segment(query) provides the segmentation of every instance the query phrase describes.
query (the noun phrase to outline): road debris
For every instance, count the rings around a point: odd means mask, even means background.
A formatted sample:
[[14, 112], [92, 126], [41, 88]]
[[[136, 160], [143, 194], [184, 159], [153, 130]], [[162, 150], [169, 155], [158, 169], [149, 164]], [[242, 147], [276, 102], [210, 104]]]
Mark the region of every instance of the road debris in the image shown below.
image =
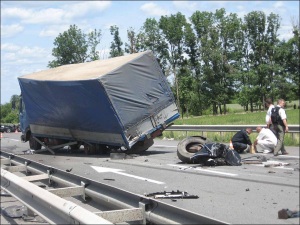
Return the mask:
[[268, 161], [263, 163], [264, 165], [264, 167], [271, 167], [284, 166], [289, 165], [289, 163], [285, 163], [276, 161]]
[[292, 211], [288, 209], [282, 209], [278, 211], [278, 218], [280, 219], [284, 219], [293, 218], [300, 217], [300, 211]]
[[23, 150], [22, 152], [25, 154], [34, 154], [35, 152], [35, 150], [29, 150], [31, 149], [27, 150]]
[[253, 156], [247, 157], [242, 159], [242, 162], [245, 164], [262, 164], [262, 163], [267, 161], [267, 158], [264, 156], [259, 155], [257, 156]]
[[72, 170], [72, 168], [68, 169], [66, 169], [66, 172], [71, 172]]
[[145, 194], [146, 197], [152, 197], [158, 199], [198, 199], [199, 197], [195, 195], [190, 195], [186, 192], [185, 191], [181, 191], [177, 190], [178, 191], [173, 191], [169, 192], [165, 191], [161, 192], [149, 193], [151, 194]]

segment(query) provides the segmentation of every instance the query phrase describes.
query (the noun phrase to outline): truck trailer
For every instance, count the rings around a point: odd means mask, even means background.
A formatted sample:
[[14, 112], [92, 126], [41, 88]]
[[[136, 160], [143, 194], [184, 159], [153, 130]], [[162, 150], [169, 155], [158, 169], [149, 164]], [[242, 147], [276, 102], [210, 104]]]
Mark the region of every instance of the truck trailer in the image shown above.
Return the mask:
[[151, 51], [146, 51], [129, 55], [83, 63], [65, 65], [18, 77], [21, 92], [20, 123], [22, 133], [21, 140], [25, 142], [29, 141], [30, 149], [39, 150], [43, 147], [54, 154], [54, 150], [68, 146], [71, 150], [79, 149], [83, 144], [84, 150], [87, 154], [94, 152], [105, 152], [113, 150], [123, 151], [127, 153], [139, 153], [148, 149], [153, 143], [153, 139], [158, 136], [180, 116], [171, 88], [156, 59]]

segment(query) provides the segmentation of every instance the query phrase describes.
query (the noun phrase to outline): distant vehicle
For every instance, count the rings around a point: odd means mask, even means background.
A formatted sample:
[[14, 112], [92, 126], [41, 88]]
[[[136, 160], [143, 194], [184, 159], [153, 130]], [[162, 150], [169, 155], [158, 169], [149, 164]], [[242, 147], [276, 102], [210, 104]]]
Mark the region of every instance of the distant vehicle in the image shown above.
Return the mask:
[[4, 133], [5, 132], [6, 133], [15, 132], [16, 127], [15, 129], [13, 126], [7, 125], [1, 125], [1, 132]]

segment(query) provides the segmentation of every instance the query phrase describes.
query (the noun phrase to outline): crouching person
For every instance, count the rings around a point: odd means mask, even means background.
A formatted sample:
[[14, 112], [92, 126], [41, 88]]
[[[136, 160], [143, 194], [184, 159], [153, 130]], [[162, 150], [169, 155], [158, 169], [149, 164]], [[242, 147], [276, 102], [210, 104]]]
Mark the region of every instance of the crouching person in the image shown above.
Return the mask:
[[274, 149], [277, 143], [277, 138], [273, 132], [269, 129], [267, 128], [263, 128], [259, 126], [255, 129], [258, 133], [258, 135], [254, 143], [254, 147], [256, 152], [258, 151], [258, 148], [262, 149], [263, 153], [270, 153], [274, 152]]
[[238, 152], [238, 153], [249, 152], [251, 147], [252, 147], [252, 143], [249, 136], [252, 132], [252, 130], [251, 128], [247, 128], [242, 130], [241, 130], [236, 133], [231, 139], [234, 150]]

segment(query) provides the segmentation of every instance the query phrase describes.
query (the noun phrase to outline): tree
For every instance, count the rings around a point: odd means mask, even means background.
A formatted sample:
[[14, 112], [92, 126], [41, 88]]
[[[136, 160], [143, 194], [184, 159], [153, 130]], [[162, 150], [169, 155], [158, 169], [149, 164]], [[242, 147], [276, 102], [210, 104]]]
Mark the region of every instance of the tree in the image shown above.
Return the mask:
[[179, 88], [179, 82], [177, 74], [179, 70], [179, 68], [182, 64], [184, 60], [183, 56], [184, 50], [184, 31], [186, 23], [185, 16], [178, 12], [177, 14], [169, 16], [161, 16], [159, 23], [159, 27], [162, 31], [163, 37], [167, 41], [168, 45], [168, 54], [165, 54], [164, 56], [169, 65], [170, 70], [173, 75], [175, 80], [176, 92], [177, 105], [180, 111], [181, 109], [180, 103]]
[[110, 32], [112, 36], [113, 34], [113, 41], [111, 43], [110, 52], [110, 56], [111, 58], [119, 56], [123, 56], [124, 55], [124, 51], [122, 49], [123, 42], [122, 42], [120, 37], [119, 34], [119, 28], [115, 25], [110, 27]]
[[53, 48], [52, 53], [52, 55], [57, 58], [56, 59], [50, 62], [49, 61], [48, 67], [52, 68], [55, 67], [68, 64], [80, 63], [85, 62], [88, 56], [87, 52], [88, 48], [88, 44], [86, 40], [86, 35], [75, 25], [71, 25], [69, 29], [68, 30], [63, 32], [62, 34], [60, 33], [58, 37], [55, 38], [54, 45], [57, 46]]
[[16, 110], [19, 109], [20, 105], [20, 96], [18, 95], [12, 95], [10, 101], [12, 110]]
[[102, 33], [101, 35], [101, 30], [97, 30], [95, 29], [89, 33], [88, 34], [88, 45], [90, 49], [89, 58], [92, 61], [99, 60], [100, 56], [99, 55], [99, 51], [96, 50], [97, 46], [101, 41]]
[[151, 50], [155, 56], [159, 63], [163, 71], [166, 76], [170, 75], [167, 70], [167, 62], [166, 57], [168, 53], [168, 46], [164, 38], [163, 37], [163, 33], [161, 29], [160, 31], [159, 24], [154, 18], [147, 18], [143, 25], [139, 34], [140, 40], [141, 40], [140, 45], [141, 50], [145, 51], [147, 50]]

